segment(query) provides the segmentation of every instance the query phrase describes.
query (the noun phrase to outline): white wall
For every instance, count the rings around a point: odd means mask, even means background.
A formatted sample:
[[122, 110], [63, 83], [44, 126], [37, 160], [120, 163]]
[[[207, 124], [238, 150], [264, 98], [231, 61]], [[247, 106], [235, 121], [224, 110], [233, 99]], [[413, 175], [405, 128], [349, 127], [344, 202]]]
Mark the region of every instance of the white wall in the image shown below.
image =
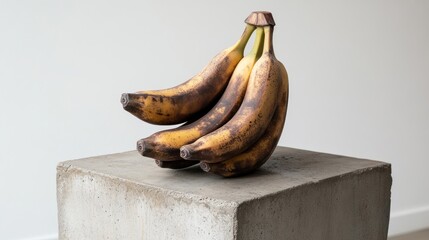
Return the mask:
[[136, 1], [77, 1], [16, 1], [0, 0], [0, 239], [19, 239], [48, 236], [56, 233], [55, 167], [59, 161], [134, 149], [136, 140], [162, 128], [141, 122], [123, 110], [119, 101], [120, 93], [142, 89], [159, 89], [180, 83], [199, 71], [216, 53], [234, 43], [244, 28], [243, 21], [252, 10], [271, 10], [276, 20], [275, 42], [276, 54], [285, 64], [289, 72], [291, 88], [290, 107], [281, 145], [386, 161], [393, 163], [393, 178], [391, 235], [429, 226], [429, 163], [426, 152], [429, 146], [429, 78], [429, 1], [334, 1], [273, 1], [269, 3], [236, 1]]

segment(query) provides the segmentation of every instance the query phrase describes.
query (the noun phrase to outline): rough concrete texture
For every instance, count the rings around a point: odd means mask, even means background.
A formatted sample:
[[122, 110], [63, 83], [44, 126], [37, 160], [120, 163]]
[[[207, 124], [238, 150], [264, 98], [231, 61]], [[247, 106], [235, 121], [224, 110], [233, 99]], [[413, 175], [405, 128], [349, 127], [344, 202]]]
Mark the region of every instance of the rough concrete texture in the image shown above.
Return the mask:
[[247, 240], [275, 240], [279, 239], [298, 240], [378, 240], [387, 239], [390, 204], [391, 170], [390, 165], [386, 163], [282, 147], [278, 147], [268, 162], [259, 171], [244, 177], [227, 179], [202, 172], [197, 166], [182, 170], [171, 170], [158, 168], [153, 160], [142, 157], [135, 151], [64, 162], [59, 164], [57, 170], [57, 189], [60, 239], [97, 239], [210, 240], [234, 239]]

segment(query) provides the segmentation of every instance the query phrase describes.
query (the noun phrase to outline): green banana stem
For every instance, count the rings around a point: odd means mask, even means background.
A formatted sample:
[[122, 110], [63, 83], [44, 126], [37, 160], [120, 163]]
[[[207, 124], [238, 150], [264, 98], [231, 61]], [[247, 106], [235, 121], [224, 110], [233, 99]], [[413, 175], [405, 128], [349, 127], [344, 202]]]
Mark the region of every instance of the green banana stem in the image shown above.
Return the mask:
[[263, 53], [269, 53], [274, 55], [273, 42], [273, 35], [274, 27], [272, 26], [266, 26], [262, 27], [264, 28], [265, 37]]
[[258, 58], [261, 56], [263, 47], [262, 48], [264, 41], [264, 29], [260, 27], [259, 26], [256, 30], [256, 36], [255, 38], [253, 47], [249, 55], [255, 56]]
[[234, 48], [241, 51], [242, 52], [244, 52], [244, 49], [247, 44], [247, 43], [256, 27], [252, 25], [248, 24], [246, 24], [246, 27], [240, 39], [233, 47]]

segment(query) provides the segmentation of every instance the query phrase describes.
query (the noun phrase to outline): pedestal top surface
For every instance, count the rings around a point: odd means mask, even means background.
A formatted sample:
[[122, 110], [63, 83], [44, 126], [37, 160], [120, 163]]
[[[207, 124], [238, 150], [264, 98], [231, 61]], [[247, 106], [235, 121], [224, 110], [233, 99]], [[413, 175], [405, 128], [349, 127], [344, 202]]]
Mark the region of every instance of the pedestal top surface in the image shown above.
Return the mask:
[[189, 194], [214, 199], [238, 203], [282, 191], [286, 191], [304, 184], [310, 184], [348, 174], [358, 174], [376, 168], [385, 168], [391, 166], [387, 163], [336, 155], [282, 147], [278, 147], [269, 160], [258, 170], [251, 174], [235, 178], [225, 178], [203, 172], [198, 165], [185, 169], [179, 170], [163, 169], [158, 167], [152, 159], [143, 157], [134, 151], [61, 162], [58, 166], [59, 172], [72, 170], [86, 172], [126, 182], [132, 184], [139, 185], [144, 188], [153, 188], [183, 194]]

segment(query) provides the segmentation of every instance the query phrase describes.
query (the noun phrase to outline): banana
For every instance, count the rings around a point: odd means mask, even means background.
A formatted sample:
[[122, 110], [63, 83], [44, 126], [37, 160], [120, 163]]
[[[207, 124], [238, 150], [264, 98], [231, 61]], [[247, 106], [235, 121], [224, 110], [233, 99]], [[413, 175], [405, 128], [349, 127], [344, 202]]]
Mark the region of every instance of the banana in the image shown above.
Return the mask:
[[162, 161], [157, 159], [155, 162], [158, 166], [162, 168], [179, 169], [186, 168], [194, 165], [200, 162], [198, 161], [190, 161], [181, 159], [172, 161]]
[[253, 67], [255, 63], [261, 55], [262, 51], [264, 32], [262, 28], [256, 29], [256, 36], [253, 48], [249, 54], [241, 60], [235, 69], [227, 86], [222, 96], [215, 106], [204, 116], [192, 123], [170, 130], [161, 131], [138, 141], [137, 146], [138, 151], [144, 156], [166, 161], [180, 158], [180, 147], [193, 142], [199, 138], [213, 131], [221, 126], [231, 118], [239, 108], [245, 95], [248, 81]]
[[288, 83], [288, 76], [286, 70], [282, 64], [282, 91], [278, 100], [279, 102], [276, 110], [270, 124], [265, 132], [262, 136], [253, 146], [242, 153], [222, 162], [216, 163], [209, 163], [202, 161], [200, 164], [201, 169], [205, 171], [226, 177], [230, 177], [243, 175], [257, 169], [267, 161], [275, 149], [282, 133], [286, 117], [288, 101], [289, 86]]
[[223, 161], [243, 152], [257, 141], [265, 131], [270, 123], [277, 106], [278, 98], [282, 83], [281, 64], [275, 57], [272, 42], [272, 26], [264, 26], [265, 37], [263, 54], [253, 68], [248, 84], [243, 102], [236, 114], [224, 125], [215, 131], [200, 138], [192, 144], [185, 145], [180, 148], [180, 156], [185, 159], [190, 160], [203, 160], [210, 163]]
[[236, 44], [220, 53], [199, 73], [187, 81], [177, 86], [168, 89], [148, 91], [142, 91], [135, 93], [124, 93], [121, 97], [121, 102], [124, 109], [140, 119], [149, 123], [162, 125], [182, 123], [206, 107], [222, 93], [226, 86], [236, 66], [243, 57], [243, 52], [246, 44], [255, 28], [254, 26], [247, 24], [243, 34]]

